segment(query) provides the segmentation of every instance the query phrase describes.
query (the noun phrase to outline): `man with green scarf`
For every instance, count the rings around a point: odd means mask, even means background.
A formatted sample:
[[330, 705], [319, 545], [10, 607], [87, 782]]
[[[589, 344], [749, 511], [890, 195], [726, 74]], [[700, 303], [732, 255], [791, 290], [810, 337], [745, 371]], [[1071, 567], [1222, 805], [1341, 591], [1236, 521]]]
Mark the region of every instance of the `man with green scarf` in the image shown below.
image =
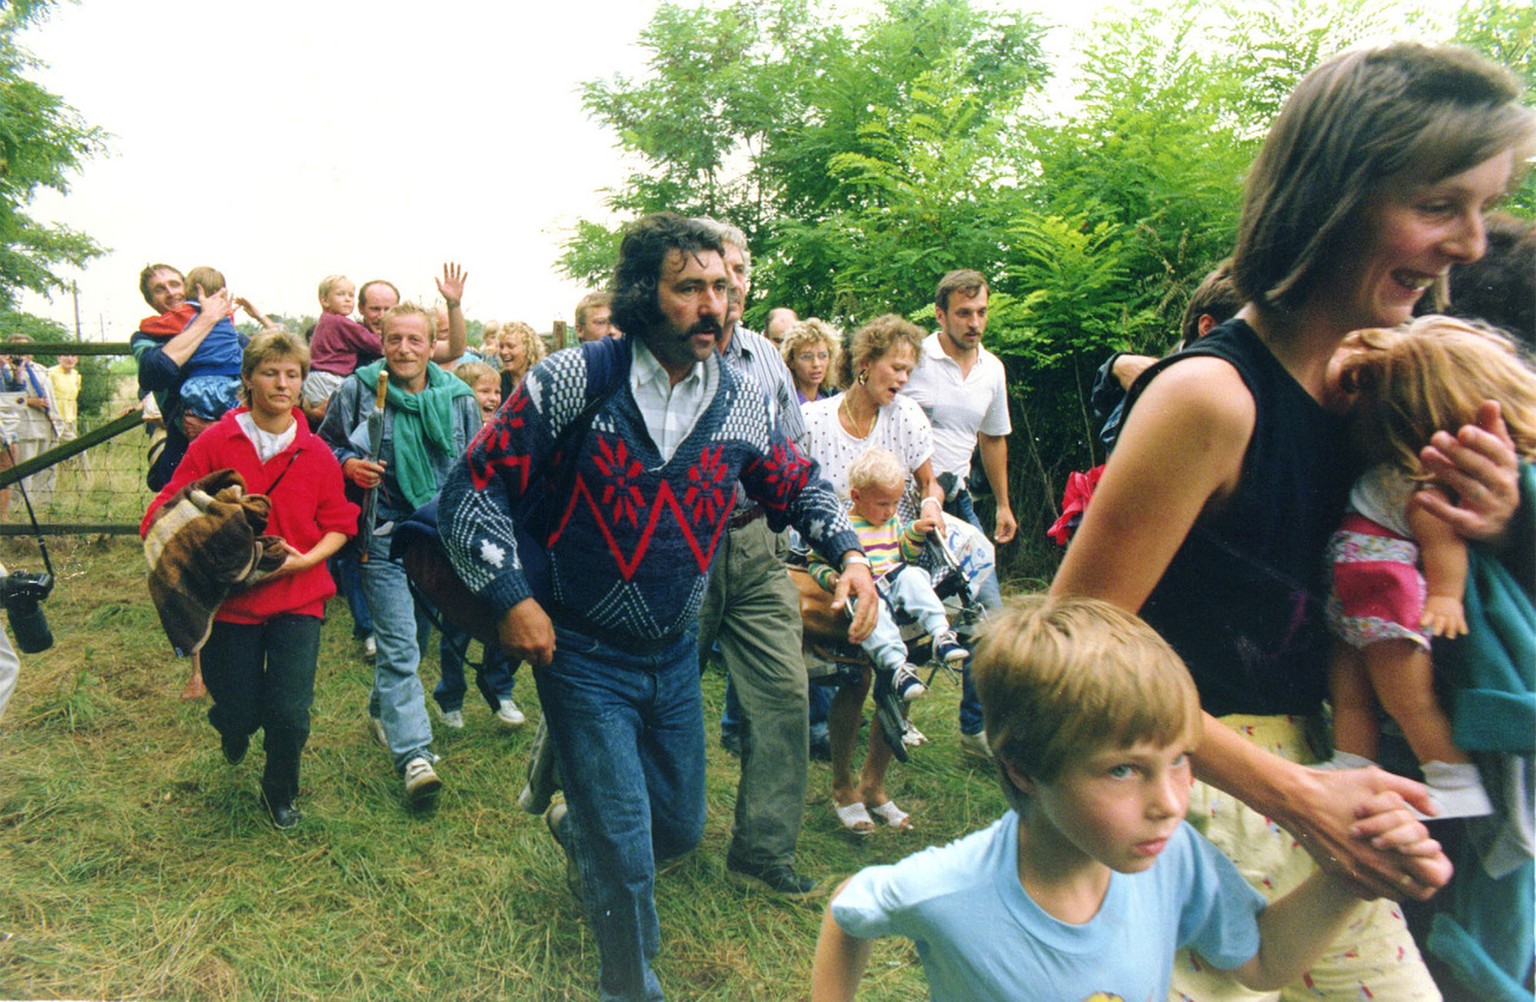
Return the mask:
[[[431, 314], [408, 301], [391, 308], [382, 321], [383, 360], [361, 368], [345, 380], [332, 399], [319, 432], [342, 465], [343, 474], [357, 489], [376, 490], [376, 520], [361, 571], [363, 591], [374, 623], [377, 650], [369, 713], [377, 733], [388, 747], [397, 771], [404, 777], [407, 799], [416, 804], [434, 795], [442, 784], [433, 766], [431, 727], [417, 670], [420, 658], [414, 602], [402, 567], [387, 557], [394, 525], [432, 497], [453, 466], [462, 459], [481, 422], [479, 404], [469, 386], [431, 363], [436, 325]], [[388, 369], [387, 397], [382, 417], [382, 439], [376, 455], [372, 452], [367, 418], [375, 411], [377, 382], [382, 368]]]

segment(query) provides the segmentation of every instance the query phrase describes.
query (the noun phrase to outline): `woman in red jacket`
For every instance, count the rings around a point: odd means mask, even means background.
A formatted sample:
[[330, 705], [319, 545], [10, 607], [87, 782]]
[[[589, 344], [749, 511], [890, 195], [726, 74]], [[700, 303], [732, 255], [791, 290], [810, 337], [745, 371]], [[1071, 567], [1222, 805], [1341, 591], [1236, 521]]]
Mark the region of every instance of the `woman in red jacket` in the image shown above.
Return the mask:
[[152, 502], [140, 531], [146, 531], [153, 512], [185, 485], [218, 469], [233, 468], [245, 479], [248, 492], [266, 494], [272, 502], [267, 532], [282, 538], [289, 557], [280, 568], [249, 589], [233, 594], [220, 605], [203, 651], [203, 674], [214, 702], [207, 716], [219, 733], [225, 758], [233, 765], [244, 759], [253, 732], [263, 729], [266, 760], [261, 786], [263, 801], [276, 827], [287, 830], [302, 820], [294, 801], [299, 789], [299, 762], [308, 734], [324, 602], [336, 592], [325, 562], [356, 530], [359, 508], [345, 499], [340, 469], [330, 449], [310, 432], [298, 408], [301, 387], [309, 365], [309, 350], [290, 333], [274, 331], [257, 335], [245, 349], [241, 372], [243, 408], [230, 412], [192, 442], [172, 479]]

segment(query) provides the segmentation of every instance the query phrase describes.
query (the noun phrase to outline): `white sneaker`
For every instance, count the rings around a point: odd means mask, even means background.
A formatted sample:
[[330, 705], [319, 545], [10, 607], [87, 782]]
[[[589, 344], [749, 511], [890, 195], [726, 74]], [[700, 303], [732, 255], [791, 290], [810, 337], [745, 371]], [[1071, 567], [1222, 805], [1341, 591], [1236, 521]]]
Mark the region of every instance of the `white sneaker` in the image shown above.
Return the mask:
[[431, 797], [437, 793], [442, 784], [431, 763], [426, 757], [417, 757], [408, 762], [404, 772], [405, 791], [408, 799], [413, 803], [419, 803]]
[[375, 637], [372, 633], [364, 637], [363, 646], [365, 656], [371, 658], [376, 656], [377, 652], [377, 646]]
[[972, 734], [960, 733], [959, 744], [962, 752], [977, 758], [992, 760], [992, 755], [985, 731]]
[[498, 724], [507, 729], [515, 729], [524, 726], [527, 721], [527, 717], [510, 697], [500, 700], [499, 707], [495, 714], [495, 718]]
[[910, 748], [920, 746], [926, 743], [928, 739], [912, 723], [909, 718], [905, 723], [902, 739], [905, 746]]
[[448, 710], [443, 710], [439, 709], [438, 714], [443, 725], [451, 729], [461, 729], [465, 726], [462, 709]]
[[385, 731], [382, 721], [379, 717], [370, 716], [369, 719], [371, 730], [375, 738], [381, 746], [388, 750], [389, 746], [388, 736]]

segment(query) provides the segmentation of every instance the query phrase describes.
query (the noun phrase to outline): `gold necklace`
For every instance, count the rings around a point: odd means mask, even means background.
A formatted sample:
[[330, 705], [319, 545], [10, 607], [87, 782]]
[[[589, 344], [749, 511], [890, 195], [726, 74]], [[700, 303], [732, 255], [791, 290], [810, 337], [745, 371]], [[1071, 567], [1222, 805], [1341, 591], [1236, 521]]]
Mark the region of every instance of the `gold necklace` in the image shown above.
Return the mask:
[[849, 424], [852, 428], [853, 436], [861, 440], [866, 439], [872, 432], [874, 423], [878, 417], [878, 408], [871, 416], [868, 426], [861, 434], [858, 430], [858, 425], [852, 409], [849, 405], [849, 395], [845, 392], [840, 406], [846, 412]]

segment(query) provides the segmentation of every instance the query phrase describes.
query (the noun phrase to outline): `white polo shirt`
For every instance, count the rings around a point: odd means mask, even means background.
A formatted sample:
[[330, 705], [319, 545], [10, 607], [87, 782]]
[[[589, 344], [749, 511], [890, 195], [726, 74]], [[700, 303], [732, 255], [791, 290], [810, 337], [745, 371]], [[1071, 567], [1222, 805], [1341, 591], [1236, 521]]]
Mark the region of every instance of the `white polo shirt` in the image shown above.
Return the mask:
[[902, 392], [920, 405], [932, 425], [934, 474], [953, 473], [962, 479], [969, 477], [971, 456], [977, 444], [978, 433], [1004, 437], [1011, 432], [1004, 367], [1000, 360], [983, 346], [978, 346], [978, 357], [968, 376], [962, 377], [959, 364], [944, 353], [940, 343], [940, 332], [934, 332], [923, 341], [923, 363], [915, 368]]

